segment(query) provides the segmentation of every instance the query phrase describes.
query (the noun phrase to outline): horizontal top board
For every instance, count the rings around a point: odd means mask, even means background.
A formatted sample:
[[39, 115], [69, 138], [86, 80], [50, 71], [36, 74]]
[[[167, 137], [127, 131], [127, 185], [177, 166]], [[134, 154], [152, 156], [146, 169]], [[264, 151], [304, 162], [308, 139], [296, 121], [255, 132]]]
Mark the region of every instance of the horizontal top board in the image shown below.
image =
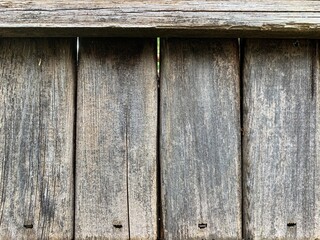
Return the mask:
[[299, 37], [320, 38], [320, 1], [312, 1], [302, 0], [298, 1], [276, 0], [266, 2], [262, 0], [246, 1], [235, 0], [231, 1], [205, 1], [187, 0], [181, 1], [167, 0], [130, 1], [126, 0], [98, 1], [72, 0], [67, 2], [59, 0], [44, 0], [40, 1], [33, 0], [29, 1], [0, 1], [0, 36], [6, 37], [19, 36], [132, 36], [140, 37], [151, 36], [176, 36], [223, 37]]

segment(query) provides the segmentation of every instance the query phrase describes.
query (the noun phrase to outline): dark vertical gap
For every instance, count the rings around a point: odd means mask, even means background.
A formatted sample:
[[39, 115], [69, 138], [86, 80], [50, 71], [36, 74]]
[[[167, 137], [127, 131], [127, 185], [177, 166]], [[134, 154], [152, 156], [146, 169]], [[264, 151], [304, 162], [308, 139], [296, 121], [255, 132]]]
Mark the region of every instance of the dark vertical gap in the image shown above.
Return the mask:
[[128, 100], [127, 103], [126, 111], [125, 130], [125, 141], [126, 157], [125, 155], [126, 161], [126, 180], [127, 198], [127, 204], [128, 222], [128, 238], [131, 239], [130, 232], [130, 207], [129, 190], [129, 165], [128, 160], [129, 162], [129, 157], [128, 150], [129, 152], [128, 145], [128, 111], [129, 113], [128, 106]]
[[243, 144], [245, 131], [244, 126], [244, 95], [243, 97], [244, 91], [244, 68], [244, 44], [245, 40], [243, 39], [238, 39], [239, 45], [239, 65], [240, 87], [240, 114], [241, 136], [241, 154], [240, 158], [241, 164], [240, 166], [241, 170], [241, 209], [242, 235], [242, 239], [246, 239], [245, 208], [245, 181], [244, 183], [245, 177], [245, 169], [243, 157], [243, 151], [244, 153]]
[[156, 57], [157, 61], [156, 65], [157, 71], [157, 76], [159, 79], [160, 75], [160, 37], [157, 37], [156, 46]]
[[161, 99], [160, 95], [161, 93], [160, 88], [161, 80], [160, 82], [161, 66], [161, 44], [160, 42], [161, 40], [158, 36], [157, 41], [157, 73], [157, 151], [156, 155], [157, 161], [157, 239], [159, 240], [163, 239], [163, 234], [162, 203], [161, 182], [161, 162], [160, 153], [161, 155], [160, 146], [160, 138], [161, 128], [160, 130], [161, 122]]
[[312, 42], [312, 46], [314, 50], [312, 54], [312, 58], [311, 75], [312, 73], [311, 80], [311, 94], [312, 100], [315, 94], [316, 89], [316, 83], [318, 75], [318, 42], [317, 40], [313, 40]]
[[[311, 88], [312, 94], [312, 99], [311, 99], [314, 104], [312, 103], [312, 107], [316, 108], [315, 109], [315, 120], [314, 125], [316, 129], [318, 122], [316, 115], [317, 117], [318, 110], [317, 105], [318, 107], [318, 91], [319, 71], [319, 41], [317, 38], [313, 43], [314, 47], [313, 49], [314, 53], [313, 54], [312, 71], [312, 90]], [[313, 166], [313, 170], [312, 175], [313, 173], [313, 180], [317, 175], [318, 170], [315, 163], [315, 166]], [[314, 156], [317, 156], [317, 147], [314, 147], [313, 154], [314, 152]], [[313, 189], [316, 189], [315, 182], [313, 182]], [[312, 117], [312, 110], [313, 112], [312, 108], [310, 111]], [[316, 199], [315, 192], [313, 198]], [[310, 132], [310, 137], [312, 136]]]
[[74, 52], [73, 56], [75, 56], [74, 63], [75, 68], [74, 69], [74, 75], [75, 77], [74, 82], [75, 80], [74, 87], [74, 115], [73, 136], [73, 239], [75, 239], [75, 235], [76, 227], [75, 228], [76, 222], [76, 151], [77, 131], [77, 103], [78, 83], [78, 76], [79, 56], [79, 37], [77, 37], [76, 40], [76, 45], [74, 49], [75, 52]]

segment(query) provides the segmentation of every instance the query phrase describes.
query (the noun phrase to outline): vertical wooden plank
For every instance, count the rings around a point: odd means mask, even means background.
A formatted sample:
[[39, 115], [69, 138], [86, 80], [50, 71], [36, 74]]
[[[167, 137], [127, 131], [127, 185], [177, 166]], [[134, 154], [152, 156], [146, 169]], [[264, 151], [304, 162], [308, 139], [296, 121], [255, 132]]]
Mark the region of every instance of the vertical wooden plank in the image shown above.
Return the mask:
[[75, 54], [75, 39], [23, 39], [0, 39], [0, 167], [0, 239], [72, 239], [73, 235], [73, 132], [74, 106]]
[[239, 69], [238, 45], [236, 39], [225, 40], [209, 39], [169, 39], [164, 41], [161, 48], [162, 52], [161, 73], [161, 147], [160, 151], [162, 178], [162, 198], [164, 221], [164, 239], [241, 239], [241, 231], [240, 134]]
[[157, 222], [156, 199], [156, 144], [157, 120], [156, 39], [110, 39], [80, 39], [79, 70], [78, 79], [77, 159], [76, 170], [76, 238], [81, 239], [91, 238], [100, 239], [152, 239], [156, 239]]
[[303, 40], [259, 40], [253, 39], [246, 41], [244, 55], [244, 170], [244, 184], [245, 230], [247, 239], [313, 239], [320, 238], [320, 203], [319, 152], [319, 96], [318, 81], [319, 57], [317, 53], [315, 41]]

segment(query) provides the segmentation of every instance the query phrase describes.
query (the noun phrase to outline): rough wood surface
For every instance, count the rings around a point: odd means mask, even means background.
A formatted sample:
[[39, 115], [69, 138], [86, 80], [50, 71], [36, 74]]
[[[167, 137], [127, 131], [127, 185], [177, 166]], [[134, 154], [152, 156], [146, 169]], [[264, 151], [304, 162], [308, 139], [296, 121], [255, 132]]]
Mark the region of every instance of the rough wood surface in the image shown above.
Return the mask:
[[247, 40], [245, 46], [244, 57], [244, 143], [243, 147], [244, 175], [244, 193], [245, 225], [246, 239], [320, 239], [320, 216], [319, 131], [319, 62], [318, 47], [314, 41], [300, 40]]
[[83, 0], [77, 1], [46, 0], [40, 1], [34, 0], [30, 1], [0, 1], [0, 36], [105, 36], [197, 36], [222, 36], [245, 37], [254, 36], [269, 37], [273, 36], [292, 37], [320, 37], [320, 1], [309, 1], [299, 0], [291, 1], [283, 0], [263, 1], [259, 0], [243, 1], [238, 0], [224, 1], [203, 1], [194, 0], [172, 1], [165, 0], [135, 1], [122, 0], [104, 1], [100, 0], [88, 2]]
[[76, 239], [156, 239], [157, 231], [157, 209], [156, 172], [157, 94], [156, 59], [156, 39], [105, 39], [80, 39], [78, 83], [77, 151], [76, 179]]
[[0, 39], [0, 167], [0, 239], [72, 239], [73, 235], [73, 132], [74, 116], [75, 41], [71, 39]]
[[164, 239], [241, 239], [241, 208], [240, 155], [240, 114], [239, 85], [239, 65], [237, 40], [183, 39], [169, 39], [162, 42], [161, 81], [161, 114], [161, 142], [160, 149], [162, 184], [162, 200], [164, 232]]

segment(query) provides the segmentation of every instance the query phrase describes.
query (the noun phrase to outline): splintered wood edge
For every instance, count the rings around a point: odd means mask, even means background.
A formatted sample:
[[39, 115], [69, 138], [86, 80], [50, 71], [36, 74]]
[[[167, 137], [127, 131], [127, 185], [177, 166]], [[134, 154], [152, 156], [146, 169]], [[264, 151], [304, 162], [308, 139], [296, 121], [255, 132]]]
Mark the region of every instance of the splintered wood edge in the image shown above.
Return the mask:
[[131, 1], [125, 0], [114, 0], [110, 2], [99, 0], [88, 3], [83, 0], [72, 0], [67, 3], [60, 0], [45, 0], [39, 1], [34, 0], [14, 2], [0, 1], [0, 37], [68, 37], [85, 36], [92, 37], [96, 36], [115, 37], [154, 37], [158, 36], [163, 37], [272, 37], [289, 38], [293, 37], [310, 38], [320, 38], [320, 1], [298, 1], [276, 0], [265, 2], [256, 0], [251, 2], [237, 0], [212, 2], [191, 0], [187, 1], [152, 0], [145, 2], [135, 0]]

